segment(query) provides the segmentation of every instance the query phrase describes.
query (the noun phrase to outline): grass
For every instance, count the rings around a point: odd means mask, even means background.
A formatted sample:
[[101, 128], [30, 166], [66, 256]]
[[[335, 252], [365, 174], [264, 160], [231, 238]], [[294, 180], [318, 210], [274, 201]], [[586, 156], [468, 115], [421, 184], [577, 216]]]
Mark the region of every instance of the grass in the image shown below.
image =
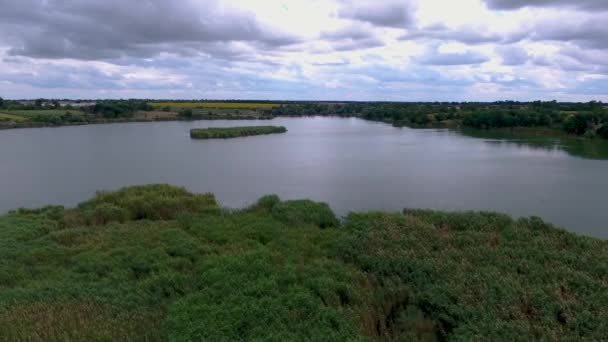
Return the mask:
[[403, 213], [352, 213], [340, 223], [326, 204], [307, 201], [282, 201], [278, 196], [266, 196], [250, 207], [240, 210], [223, 210], [211, 194], [197, 195], [164, 184], [104, 192], [73, 209], [51, 207], [35, 210], [20, 210], [0, 217], [0, 340], [182, 341], [201, 340], [307, 340], [322, 341], [345, 340], [605, 340], [608, 336], [608, 242], [579, 236], [552, 227], [536, 218], [514, 220], [507, 216], [490, 213], [447, 213], [406, 209]]
[[5, 113], [18, 116], [28, 117], [48, 115], [63, 115], [67, 113], [74, 115], [85, 115], [82, 111], [77, 110], [55, 109], [46, 109], [42, 110], [14, 110], [6, 111]]
[[241, 127], [214, 128], [194, 129], [191, 130], [190, 135], [192, 139], [222, 139], [242, 137], [246, 136], [263, 135], [271, 134], [286, 133], [287, 129], [282, 126], [245, 126]]
[[5, 121], [19, 122], [27, 120], [24, 117], [10, 114], [0, 113], [0, 122]]
[[223, 109], [270, 109], [281, 106], [280, 104], [262, 103], [242, 103], [203, 102], [165, 102], [163, 103], [151, 103], [152, 106], [156, 108], [164, 108], [166, 107], [178, 109], [210, 108]]

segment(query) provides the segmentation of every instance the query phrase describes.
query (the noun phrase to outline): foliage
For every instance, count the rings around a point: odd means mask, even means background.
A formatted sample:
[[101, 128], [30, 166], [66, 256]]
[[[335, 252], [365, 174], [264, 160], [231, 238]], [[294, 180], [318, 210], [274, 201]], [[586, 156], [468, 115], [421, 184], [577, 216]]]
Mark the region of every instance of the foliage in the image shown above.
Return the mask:
[[87, 110], [98, 116], [109, 119], [124, 118], [132, 117], [136, 112], [141, 111], [149, 111], [154, 109], [153, 107], [147, 104], [147, 102], [143, 101], [129, 100], [131, 101], [110, 101], [100, 102]]
[[326, 203], [319, 203], [308, 200], [295, 200], [291, 201], [280, 202], [273, 206], [271, 213], [274, 218], [280, 221], [293, 226], [309, 224], [322, 228], [331, 228], [339, 226], [339, 222], [330, 208]]
[[608, 130], [608, 111], [601, 102], [577, 103], [558, 103], [554, 101], [546, 102], [537, 101], [525, 103], [521, 102], [505, 101], [506, 102], [483, 103], [428, 102], [394, 103], [385, 102], [355, 103], [293, 103], [272, 109], [272, 114], [276, 116], [310, 116], [315, 115], [349, 117], [357, 117], [369, 120], [391, 123], [396, 126], [425, 127], [439, 126], [444, 127], [462, 126], [483, 129], [525, 127], [541, 127], [558, 129], [570, 134], [592, 137], [596, 136], [605, 137]]
[[192, 213], [217, 210], [218, 206], [212, 194], [194, 195], [181, 188], [177, 188], [166, 185], [152, 185], [150, 186], [138, 186], [120, 190], [116, 192], [98, 192], [94, 198], [79, 205], [79, 209], [85, 213], [90, 213], [104, 222], [112, 221], [137, 220], [161, 220], [174, 219], [181, 213], [187, 212]]
[[282, 126], [245, 126], [241, 127], [214, 128], [194, 129], [191, 130], [190, 135], [192, 139], [223, 139], [250, 136], [283, 133], [287, 132], [286, 128]]
[[406, 209], [403, 214], [351, 213], [339, 229], [318, 223], [337, 220], [326, 205], [307, 201], [282, 201], [276, 196], [266, 196], [245, 210], [230, 211], [220, 210], [211, 195], [196, 195], [164, 184], [129, 188], [101, 194], [73, 209], [58, 207], [16, 211], [0, 218], [0, 340], [163, 340], [180, 341], [203, 340], [480, 340], [605, 340], [608, 335], [608, 242], [576, 236], [532, 218], [514, 220], [504, 215], [488, 213], [447, 213]]
[[233, 109], [271, 109], [280, 106], [279, 104], [267, 103], [258, 103], [236, 102], [158, 102], [149, 104], [155, 108], [166, 108], [183, 109], [206, 108]]
[[513, 220], [503, 215], [488, 213], [458, 213], [450, 214], [430, 211], [408, 210], [402, 215], [372, 214], [350, 214], [345, 228], [353, 233], [344, 241], [339, 253], [343, 258], [371, 274], [373, 284], [377, 284], [376, 295], [386, 300], [375, 303], [377, 314], [388, 318], [380, 321], [382, 335], [396, 337], [418, 325], [434, 339], [489, 340], [519, 340], [523, 335], [535, 339], [605, 339], [608, 335], [608, 326], [604, 321], [608, 315], [608, 296], [599, 294], [607, 290], [605, 281], [608, 275], [606, 242], [582, 237], [556, 229], [536, 218]]

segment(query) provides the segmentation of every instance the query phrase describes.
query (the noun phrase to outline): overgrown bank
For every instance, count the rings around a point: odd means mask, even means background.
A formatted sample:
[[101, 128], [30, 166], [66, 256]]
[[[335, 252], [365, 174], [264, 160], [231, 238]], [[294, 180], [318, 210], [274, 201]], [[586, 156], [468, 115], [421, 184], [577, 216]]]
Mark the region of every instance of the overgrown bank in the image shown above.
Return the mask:
[[0, 340], [219, 340], [462, 340], [581, 339], [602, 340], [608, 338], [608, 242], [579, 236], [552, 227], [535, 218], [514, 220], [504, 215], [487, 213], [449, 213], [409, 210], [399, 213], [353, 213], [340, 224], [327, 205], [308, 201], [281, 201], [277, 196], [266, 196], [249, 208], [234, 211], [221, 209], [212, 195], [195, 195], [166, 185], [127, 188], [113, 193], [103, 193], [73, 209], [54, 207], [37, 210], [23, 210], [0, 217]]
[[544, 130], [550, 130], [570, 135], [591, 138], [608, 138], [608, 108], [602, 102], [576, 103], [541, 102], [543, 101], [527, 102], [504, 101], [491, 103], [459, 102], [422, 102], [400, 103], [380, 102], [312, 103], [295, 103], [280, 107], [272, 108], [272, 114], [278, 116], [301, 116], [320, 115], [324, 116], [357, 117], [368, 120], [385, 122], [399, 127], [404, 126], [419, 128], [438, 127], [464, 127], [482, 129], [521, 128], [538, 128]]

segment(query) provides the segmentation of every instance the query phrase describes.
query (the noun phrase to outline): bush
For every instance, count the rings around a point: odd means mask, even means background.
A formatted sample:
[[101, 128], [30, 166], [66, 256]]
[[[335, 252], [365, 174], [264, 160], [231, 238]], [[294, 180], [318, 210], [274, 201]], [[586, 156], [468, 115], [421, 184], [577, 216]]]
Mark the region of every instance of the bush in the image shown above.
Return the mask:
[[102, 203], [94, 208], [89, 210], [85, 212], [85, 216], [88, 224], [91, 225], [105, 225], [111, 222], [116, 222], [123, 223], [129, 218], [129, 214], [127, 210], [118, 206], [106, 203]]
[[293, 201], [288, 201], [275, 204], [272, 210], [272, 216], [276, 219], [287, 224], [292, 225], [310, 224], [322, 228], [339, 227], [339, 221], [330, 208], [328, 204], [315, 202], [308, 200], [295, 200]]
[[220, 210], [212, 194], [195, 195], [188, 192], [182, 188], [173, 187], [168, 185], [153, 185], [149, 186], [131, 187], [114, 192], [99, 192], [94, 199], [80, 205], [78, 209], [94, 211], [101, 207], [104, 214], [108, 214], [110, 207], [116, 207], [125, 210], [127, 220], [159, 220], [174, 219], [181, 213], [187, 212], [192, 213], [197, 213]]
[[259, 199], [255, 204], [248, 208], [248, 211], [263, 213], [271, 213], [274, 207], [281, 202], [279, 196], [275, 195], [266, 195]]

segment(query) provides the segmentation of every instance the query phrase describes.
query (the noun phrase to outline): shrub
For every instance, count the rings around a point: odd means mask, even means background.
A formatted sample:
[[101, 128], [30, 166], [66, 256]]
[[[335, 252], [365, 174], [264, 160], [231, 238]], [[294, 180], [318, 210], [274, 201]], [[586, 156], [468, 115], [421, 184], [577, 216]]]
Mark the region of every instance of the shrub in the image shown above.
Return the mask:
[[78, 209], [85, 210], [94, 210], [98, 207], [103, 205], [107, 206], [102, 210], [107, 213], [111, 205], [125, 210], [127, 219], [132, 220], [140, 220], [144, 219], [153, 220], [158, 220], [175, 219], [178, 214], [186, 212], [197, 213], [213, 210], [219, 210], [218, 206], [212, 194], [195, 195], [188, 192], [182, 188], [173, 187], [168, 185], [151, 185], [126, 188], [115, 192], [99, 192], [94, 199], [80, 205]]
[[322, 228], [339, 227], [339, 221], [330, 208], [328, 204], [315, 202], [308, 200], [295, 200], [293, 201], [288, 201], [275, 204], [272, 210], [272, 215], [274, 218], [287, 224], [293, 225], [310, 224]]
[[266, 195], [261, 198], [253, 205], [248, 208], [249, 211], [264, 213], [271, 213], [274, 207], [281, 202], [281, 201], [278, 195]]
[[128, 219], [129, 215], [128, 211], [124, 208], [118, 207], [118, 206], [106, 203], [103, 203], [85, 212], [85, 216], [88, 224], [91, 225], [105, 225], [111, 222], [124, 222]]

